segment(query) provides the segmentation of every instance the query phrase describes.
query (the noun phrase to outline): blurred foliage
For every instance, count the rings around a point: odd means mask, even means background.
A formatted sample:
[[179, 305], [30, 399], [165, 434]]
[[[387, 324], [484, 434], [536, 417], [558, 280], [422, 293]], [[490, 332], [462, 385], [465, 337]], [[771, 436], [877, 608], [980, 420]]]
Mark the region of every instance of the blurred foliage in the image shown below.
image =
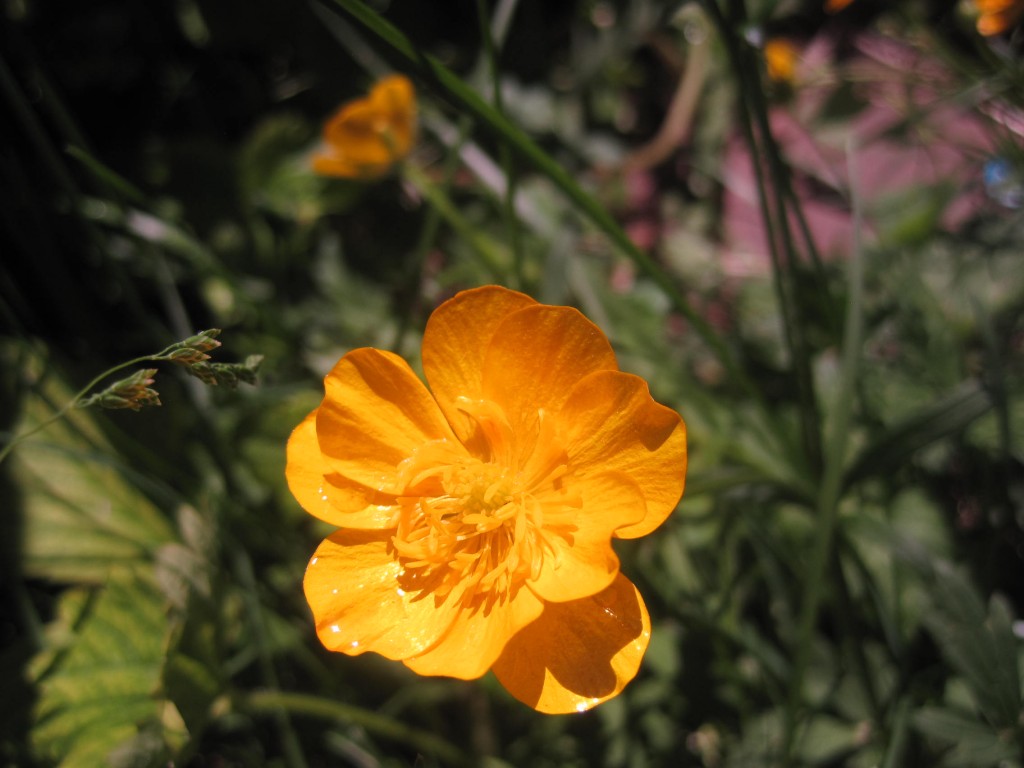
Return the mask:
[[[856, 2], [831, 15], [817, 2], [612, 0], [424, 3], [282, 2], [10, 0], [0, 25], [0, 426], [5, 442], [44, 422], [97, 373], [210, 327], [222, 328], [221, 364], [264, 356], [257, 387], [209, 387], [169, 365], [156, 379], [162, 406], [137, 412], [77, 410], [19, 444], [0, 465], [0, 675], [0, 766], [435, 766], [1024, 766], [1024, 471], [1024, 215], [1022, 30], [980, 39], [971, 2]], [[623, 368], [646, 377], [656, 397], [683, 413], [690, 435], [690, 473], [681, 507], [654, 537], [621, 543], [622, 566], [646, 596], [655, 627], [642, 673], [619, 697], [580, 717], [544, 717], [511, 700], [496, 683], [422, 678], [380, 658], [331, 656], [318, 645], [301, 590], [302, 567], [327, 528], [301, 511], [284, 485], [284, 445], [290, 431], [321, 398], [320, 379], [342, 353], [359, 345], [396, 349], [417, 365], [418, 341], [429, 310], [458, 289], [491, 281], [522, 288], [544, 302], [576, 304], [611, 336]], [[370, 185], [313, 176], [308, 167], [324, 117], [394, 68], [418, 83], [422, 141], [401, 173]], [[760, 49], [776, 37], [794, 45], [797, 65], [786, 80], [767, 81]], [[496, 80], [480, 37], [480, 8], [490, 12]], [[690, 71], [698, 98], [687, 112], [679, 98]]]

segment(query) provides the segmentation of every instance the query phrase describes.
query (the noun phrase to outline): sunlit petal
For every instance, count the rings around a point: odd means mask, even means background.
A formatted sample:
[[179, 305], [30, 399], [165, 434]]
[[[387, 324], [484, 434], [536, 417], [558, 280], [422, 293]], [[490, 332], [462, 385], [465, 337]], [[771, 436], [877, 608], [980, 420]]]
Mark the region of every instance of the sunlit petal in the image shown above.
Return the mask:
[[598, 370], [617, 370], [616, 358], [608, 340], [598, 327], [573, 308], [536, 305], [508, 314], [497, 327], [484, 359], [482, 395], [502, 407], [517, 435], [521, 436], [525, 450], [538, 432], [540, 411], [553, 413], [560, 409], [575, 384], [586, 375]]
[[287, 444], [286, 478], [291, 492], [307, 512], [333, 525], [357, 528], [383, 528], [392, 525], [394, 498], [348, 480], [331, 471], [322, 455], [316, 432], [317, 410], [313, 410], [293, 432]]
[[326, 397], [317, 412], [316, 427], [319, 444], [327, 465], [346, 479], [377, 490], [394, 493], [398, 465], [424, 443], [445, 439], [456, 445], [456, 440], [432, 397], [405, 361], [394, 353], [362, 347], [345, 355], [325, 378]]
[[582, 475], [612, 471], [626, 473], [639, 487], [648, 506], [644, 519], [618, 530], [617, 535], [624, 539], [645, 535], [659, 526], [674, 509], [683, 493], [687, 463], [686, 429], [680, 415], [653, 400], [645, 382], [637, 376], [615, 371], [601, 371], [578, 382], [556, 417], [565, 436], [565, 447], [574, 470]]
[[425, 329], [422, 347], [424, 373], [438, 404], [459, 436], [467, 441], [475, 429], [475, 422], [459, 409], [456, 402], [460, 397], [474, 400], [482, 397], [483, 360], [496, 328], [508, 315], [520, 309], [537, 304], [534, 300], [526, 295], [497, 286], [487, 286], [461, 292], [438, 307], [432, 314]]
[[416, 105], [415, 92], [410, 81], [402, 75], [392, 75], [378, 82], [366, 97], [344, 104], [325, 124], [323, 134], [324, 148], [313, 157], [312, 166], [317, 173], [348, 178], [373, 179], [384, 175], [411, 150], [416, 138]]
[[419, 674], [448, 676], [463, 679], [475, 679], [487, 672], [503, 651], [510, 637], [541, 615], [545, 604], [528, 589], [521, 589], [508, 601], [488, 604], [485, 600], [472, 609], [458, 612], [449, 629], [440, 642], [423, 654], [403, 660], [408, 667]]
[[438, 609], [432, 596], [401, 589], [402, 566], [389, 551], [389, 535], [381, 532], [339, 530], [321, 543], [307, 566], [303, 584], [306, 597], [312, 609], [317, 633], [321, 641], [328, 649], [354, 655], [372, 651], [392, 659], [404, 659], [424, 651], [446, 633], [453, 618], [453, 612]]
[[650, 638], [650, 618], [638, 591], [628, 579], [620, 575], [611, 586], [597, 595], [566, 603], [547, 603], [541, 617], [513, 637], [492, 669], [497, 677], [513, 696], [541, 712], [564, 713], [584, 711], [618, 694], [637, 673]]

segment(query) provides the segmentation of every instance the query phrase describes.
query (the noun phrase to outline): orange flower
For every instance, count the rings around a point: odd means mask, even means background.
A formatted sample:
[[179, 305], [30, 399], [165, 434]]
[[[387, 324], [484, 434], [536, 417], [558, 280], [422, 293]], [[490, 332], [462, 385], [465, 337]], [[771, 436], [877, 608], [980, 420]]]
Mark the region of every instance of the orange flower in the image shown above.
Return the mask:
[[341, 107], [325, 125], [323, 135], [327, 148], [325, 152], [315, 155], [312, 160], [313, 168], [317, 173], [334, 176], [367, 180], [383, 176], [400, 160], [408, 154], [414, 142], [416, 131], [416, 101], [414, 88], [409, 80], [401, 75], [392, 75], [377, 82], [367, 97], [353, 101]]
[[853, 2], [853, 0], [826, 0], [824, 7], [826, 12], [834, 14], [842, 10]]
[[1024, 2], [1020, 0], [975, 0], [975, 5], [979, 14], [976, 24], [977, 29], [980, 34], [986, 36], [993, 36], [1001, 34], [1017, 24], [1024, 15]]
[[525, 295], [494, 285], [459, 293], [432, 313], [423, 340], [423, 366], [430, 391], [401, 357], [386, 351], [363, 347], [347, 353], [325, 378], [326, 398], [294, 431], [288, 443], [287, 478], [292, 492], [307, 511], [339, 528], [318, 547], [306, 570], [304, 587], [321, 641], [329, 649], [353, 655], [371, 651], [401, 662], [419, 674], [474, 679], [492, 669], [511, 694], [539, 711], [555, 713], [582, 711], [618, 694], [635, 675], [649, 641], [650, 619], [637, 589], [621, 574], [611, 538], [637, 538], [657, 528], [674, 509], [683, 491], [687, 455], [685, 425], [677, 413], [653, 401], [644, 380], [618, 370], [614, 353], [602, 332], [575, 309], [542, 305]]
[[795, 46], [788, 41], [780, 39], [771, 39], [764, 44], [764, 54], [766, 62], [767, 73], [770, 79], [776, 82], [787, 83], [792, 83], [796, 68], [797, 52]]

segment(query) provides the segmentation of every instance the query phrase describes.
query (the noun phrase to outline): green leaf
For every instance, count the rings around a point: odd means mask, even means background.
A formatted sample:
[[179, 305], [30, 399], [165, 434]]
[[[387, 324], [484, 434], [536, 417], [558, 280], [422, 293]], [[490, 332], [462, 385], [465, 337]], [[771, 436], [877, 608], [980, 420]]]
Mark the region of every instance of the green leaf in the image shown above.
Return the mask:
[[912, 718], [913, 725], [920, 733], [942, 745], [951, 745], [952, 749], [945, 754], [942, 761], [943, 766], [968, 768], [973, 766], [987, 768], [1020, 758], [1012, 744], [1003, 738], [989, 726], [962, 713], [947, 708], [927, 707], [916, 711]]
[[1018, 659], [1018, 642], [1013, 634], [1011, 614], [1005, 602], [994, 597], [987, 610], [981, 597], [967, 578], [947, 563], [941, 562], [934, 567], [933, 606], [925, 621], [949, 664], [964, 677], [982, 713], [994, 728], [1008, 728], [1017, 725], [1021, 712], [1021, 680]]
[[71, 590], [62, 596], [61, 603], [75, 603], [61, 608], [63, 616], [51, 630], [51, 637], [67, 637], [67, 649], [43, 675], [39, 683], [39, 696], [30, 737], [33, 748], [41, 757], [57, 761], [61, 768], [87, 768], [108, 764], [111, 751], [136, 737], [143, 726], [155, 724], [160, 713], [154, 693], [158, 686], [165, 632], [164, 603], [153, 583], [133, 570], [118, 570], [111, 575], [106, 587], [84, 602], [82, 590]]
[[992, 408], [991, 398], [977, 383], [969, 382], [945, 398], [917, 411], [893, 426], [863, 449], [845, 475], [844, 484], [848, 486], [873, 475], [886, 475], [909, 458], [914, 452], [933, 442], [961, 431]]
[[247, 138], [239, 154], [238, 162], [240, 190], [249, 204], [287, 220], [305, 224], [327, 213], [339, 213], [351, 208], [363, 193], [362, 185], [324, 178], [315, 174], [310, 165], [310, 146], [315, 134], [312, 126], [299, 115], [281, 114], [265, 118]]
[[[20, 489], [20, 505], [25, 523], [24, 568], [29, 576], [76, 584], [103, 584], [111, 568], [148, 562], [156, 547], [173, 538], [173, 531], [162, 513], [128, 479], [127, 472], [110, 458], [116, 454], [107, 448], [89, 411], [75, 411], [19, 446], [13, 457], [13, 479]], [[27, 399], [22, 429], [29, 429], [49, 416], [51, 409], [41, 397], [35, 394]], [[72, 397], [63, 387], [50, 386], [49, 399], [60, 402]]]
[[754, 395], [757, 391], [737, 364], [733, 354], [719, 335], [695, 309], [667, 273], [645, 252], [636, 246], [619, 223], [594, 197], [584, 190], [571, 173], [561, 166], [522, 130], [491, 105], [436, 58], [419, 50], [402, 32], [360, 0], [334, 0], [334, 4], [343, 9], [396, 53], [402, 56], [465, 114], [473, 116], [560, 189], [584, 215], [644, 272], [654, 281], [729, 372], [731, 379]]
[[214, 588], [215, 570], [211, 563], [215, 550], [216, 529], [213, 522], [190, 507], [182, 507], [177, 514], [179, 529], [184, 543], [171, 543], [163, 546], [157, 554], [156, 579], [161, 590], [170, 603], [169, 616], [170, 629], [165, 661], [161, 676], [165, 695], [177, 710], [187, 733], [180, 733], [176, 747], [183, 749], [186, 743], [196, 746], [210, 718], [211, 705], [225, 685], [218, 629], [218, 611], [213, 595], [223, 591]]

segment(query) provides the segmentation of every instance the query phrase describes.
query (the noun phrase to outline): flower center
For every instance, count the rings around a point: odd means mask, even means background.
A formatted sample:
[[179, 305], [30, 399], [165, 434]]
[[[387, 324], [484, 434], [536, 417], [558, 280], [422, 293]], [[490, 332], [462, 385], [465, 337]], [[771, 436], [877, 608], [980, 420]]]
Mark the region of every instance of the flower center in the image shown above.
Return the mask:
[[459, 601], [502, 600], [512, 595], [525, 581], [537, 578], [546, 557], [558, 556], [554, 536], [569, 537], [574, 529], [568, 519], [579, 505], [566, 490], [565, 463], [539, 477], [535, 472], [523, 472], [503, 443], [509, 436], [505, 428], [481, 422], [489, 449], [484, 457], [473, 456], [441, 439], [419, 447], [397, 467], [399, 483], [406, 490], [399, 498], [400, 509], [392, 545], [403, 566], [402, 589], [427, 591], [444, 600], [449, 595]]

